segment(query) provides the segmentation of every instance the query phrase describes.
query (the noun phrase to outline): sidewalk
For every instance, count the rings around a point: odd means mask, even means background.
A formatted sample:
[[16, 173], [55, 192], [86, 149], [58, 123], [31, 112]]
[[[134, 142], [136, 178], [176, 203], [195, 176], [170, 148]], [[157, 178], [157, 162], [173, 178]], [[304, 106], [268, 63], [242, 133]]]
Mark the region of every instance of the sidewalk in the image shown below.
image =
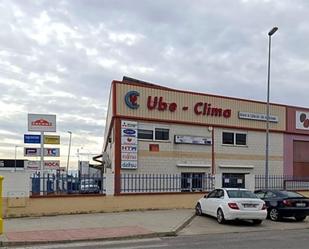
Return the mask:
[[130, 212], [108, 213], [64, 215], [46, 217], [14, 218], [4, 220], [4, 234], [0, 236], [0, 246], [21, 245], [39, 243], [48, 243], [76, 241], [117, 239], [126, 238], [165, 236], [177, 235], [175, 233], [191, 220], [194, 215], [194, 211], [189, 209], [180, 209], [178, 210], [139, 211]]

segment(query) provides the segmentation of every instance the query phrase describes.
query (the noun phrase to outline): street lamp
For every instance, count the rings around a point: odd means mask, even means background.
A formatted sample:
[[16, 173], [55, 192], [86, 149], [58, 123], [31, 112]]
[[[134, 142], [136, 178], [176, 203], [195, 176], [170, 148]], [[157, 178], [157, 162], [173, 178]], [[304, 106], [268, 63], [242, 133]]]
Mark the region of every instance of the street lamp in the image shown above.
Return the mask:
[[70, 134], [69, 141], [68, 153], [67, 164], [67, 173], [68, 175], [69, 163], [70, 154], [71, 144], [72, 132], [70, 131], [66, 131]]
[[269, 170], [269, 107], [270, 89], [270, 65], [271, 47], [271, 37], [278, 29], [278, 27], [273, 27], [269, 32], [268, 34], [269, 38], [268, 58], [268, 69], [267, 88], [267, 105], [266, 124], [266, 149], [265, 168], [265, 187], [267, 190], [268, 186]]

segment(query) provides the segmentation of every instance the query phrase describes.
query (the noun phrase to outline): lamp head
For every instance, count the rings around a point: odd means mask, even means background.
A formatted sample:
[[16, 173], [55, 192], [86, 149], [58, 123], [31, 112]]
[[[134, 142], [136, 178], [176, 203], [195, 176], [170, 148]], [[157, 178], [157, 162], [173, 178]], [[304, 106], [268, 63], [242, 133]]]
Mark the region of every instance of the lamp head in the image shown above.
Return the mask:
[[268, 35], [271, 36], [278, 30], [278, 27], [274, 27], [269, 31]]

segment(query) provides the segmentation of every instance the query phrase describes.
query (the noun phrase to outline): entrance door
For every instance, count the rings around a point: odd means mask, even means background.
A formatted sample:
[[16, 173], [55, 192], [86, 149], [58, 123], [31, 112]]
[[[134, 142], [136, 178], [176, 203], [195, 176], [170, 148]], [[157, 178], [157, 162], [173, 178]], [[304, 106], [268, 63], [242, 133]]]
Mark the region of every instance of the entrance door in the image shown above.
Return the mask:
[[227, 188], [245, 188], [245, 174], [239, 173], [223, 173], [222, 176], [222, 187]]

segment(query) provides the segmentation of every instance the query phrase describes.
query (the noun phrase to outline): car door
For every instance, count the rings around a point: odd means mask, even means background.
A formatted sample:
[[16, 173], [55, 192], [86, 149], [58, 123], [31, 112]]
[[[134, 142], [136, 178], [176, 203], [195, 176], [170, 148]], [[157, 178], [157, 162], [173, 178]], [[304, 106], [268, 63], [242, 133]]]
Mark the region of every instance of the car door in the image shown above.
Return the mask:
[[276, 194], [274, 192], [270, 191], [266, 191], [264, 198], [265, 203], [267, 207], [268, 208], [273, 207], [277, 207], [278, 200], [277, 200], [278, 198]]
[[213, 190], [212, 193], [211, 191], [205, 199], [204, 197], [201, 203], [201, 206], [203, 213], [210, 215], [212, 215], [212, 211], [211, 210], [217, 194], [217, 190]]
[[219, 207], [222, 203], [224, 200], [224, 191], [222, 189], [218, 189], [216, 193], [216, 195], [211, 204], [211, 205], [210, 209], [212, 213], [211, 215], [216, 216], [217, 216], [217, 211]]

